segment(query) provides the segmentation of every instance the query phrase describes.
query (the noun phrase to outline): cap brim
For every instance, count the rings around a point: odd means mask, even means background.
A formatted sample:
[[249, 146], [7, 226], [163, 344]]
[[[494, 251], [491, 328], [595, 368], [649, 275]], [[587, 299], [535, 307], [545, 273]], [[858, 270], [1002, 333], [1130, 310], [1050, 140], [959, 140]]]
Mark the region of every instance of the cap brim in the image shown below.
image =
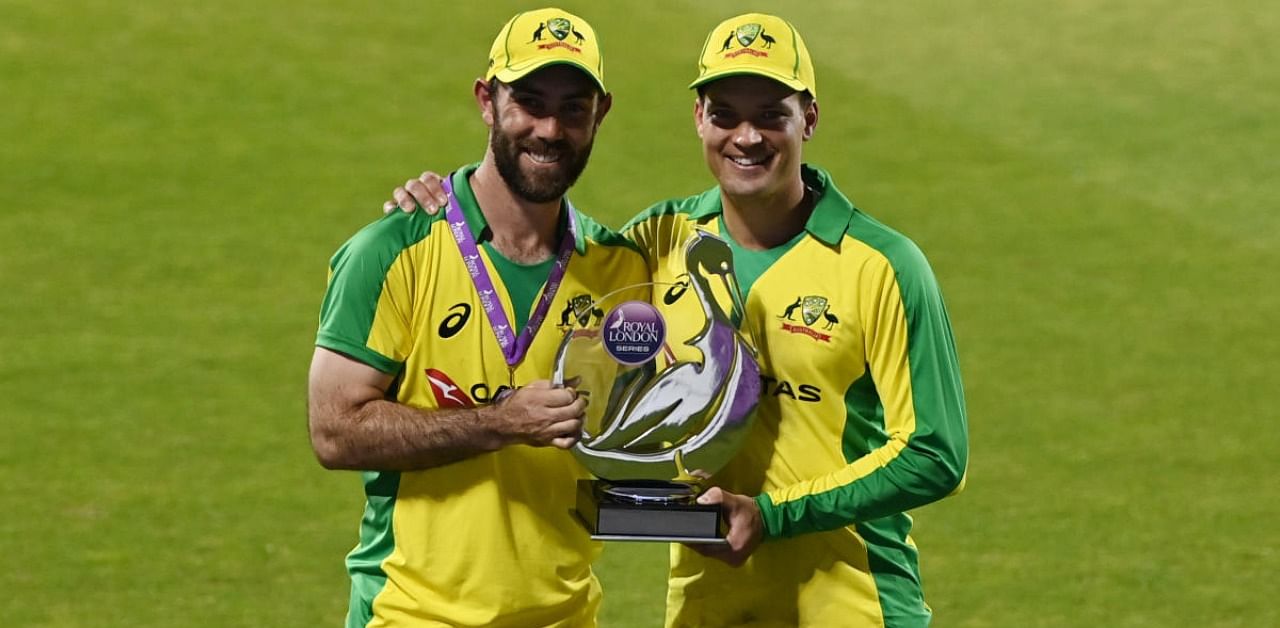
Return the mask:
[[512, 83], [521, 79], [538, 70], [554, 65], [567, 65], [577, 68], [585, 74], [599, 87], [601, 91], [607, 93], [605, 85], [592, 69], [583, 63], [568, 59], [543, 59], [519, 68], [505, 67], [494, 72], [490, 75], [505, 83]]
[[758, 76], [774, 80], [798, 92], [803, 91], [813, 91], [801, 81], [795, 78], [774, 73], [759, 68], [751, 67], [747, 68], [741, 67], [735, 68], [731, 67], [717, 70], [700, 76], [689, 85], [689, 89], [694, 89], [716, 80], [733, 76]]

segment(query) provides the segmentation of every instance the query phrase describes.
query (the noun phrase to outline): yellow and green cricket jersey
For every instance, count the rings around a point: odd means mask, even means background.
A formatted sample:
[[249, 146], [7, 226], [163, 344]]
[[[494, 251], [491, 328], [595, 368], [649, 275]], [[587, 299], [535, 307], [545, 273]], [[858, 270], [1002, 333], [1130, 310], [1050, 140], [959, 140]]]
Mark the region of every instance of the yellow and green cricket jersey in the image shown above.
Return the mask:
[[[363, 474], [367, 500], [358, 545], [346, 559], [352, 585], [347, 626], [593, 626], [601, 592], [589, 565], [600, 550], [572, 514], [576, 479], [588, 476], [568, 451], [515, 445], [437, 468], [408, 472], [370, 471]], [[322, 308], [317, 343], [398, 377], [393, 391], [398, 402], [424, 409], [473, 406], [490, 402], [502, 388], [549, 377], [555, 352], [565, 330], [597, 315], [589, 308], [574, 307], [611, 292], [615, 286], [643, 283], [649, 275], [642, 258], [629, 243], [578, 213], [575, 249], [547, 320], [535, 336], [525, 358], [511, 372], [444, 217], [393, 212], [357, 233], [331, 259], [329, 284]], [[453, 187], [471, 234], [483, 241], [487, 226], [467, 180], [476, 164], [452, 174]], [[502, 274], [490, 271], [499, 298], [508, 314], [513, 308]], [[481, 246], [482, 261], [492, 270], [489, 250]], [[649, 299], [647, 290], [632, 298]]]
[[767, 537], [745, 565], [736, 569], [673, 544], [666, 623], [673, 626], [926, 626], [931, 615], [921, 593], [916, 547], [910, 537], [911, 520], [906, 511], [944, 497], [960, 488], [967, 463], [967, 424], [952, 330], [935, 278], [924, 256], [910, 240], [856, 209], [823, 171], [806, 165], [802, 177], [820, 197], [802, 235], [770, 251], [751, 251], [735, 245], [722, 225], [720, 190], [654, 205], [623, 229], [646, 255], [655, 280], [669, 285], [654, 288], [654, 300], [668, 320], [668, 341], [680, 359], [698, 359], [681, 341], [696, 334], [703, 321], [683, 263], [684, 243], [696, 228], [730, 239], [738, 281], [747, 297], [742, 329], [757, 345], [763, 383], [755, 424], [742, 450], [713, 480], [730, 491], [757, 496]]

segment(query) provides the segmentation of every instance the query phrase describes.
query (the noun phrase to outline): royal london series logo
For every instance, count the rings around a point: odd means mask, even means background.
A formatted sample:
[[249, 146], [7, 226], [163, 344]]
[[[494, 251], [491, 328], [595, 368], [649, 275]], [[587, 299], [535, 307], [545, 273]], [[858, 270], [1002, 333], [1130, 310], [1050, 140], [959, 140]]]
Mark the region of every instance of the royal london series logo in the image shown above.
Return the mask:
[[[544, 33], [549, 33], [554, 40], [539, 44], [537, 49], [544, 50], [558, 48], [564, 48], [576, 53], [581, 53], [581, 46], [585, 41], [584, 35], [574, 28], [570, 20], [562, 17], [557, 17], [540, 23], [533, 33], [531, 39], [528, 43], [541, 42], [545, 41], [543, 37]], [[571, 34], [574, 38], [574, 45], [565, 41]]]
[[[720, 51], [725, 59], [732, 58], [745, 54], [760, 57], [768, 57], [769, 53], [765, 51], [772, 47], [776, 40], [765, 32], [761, 24], [755, 23], [750, 23], [737, 26], [729, 34], [724, 41]], [[732, 50], [734, 42], [739, 45], [739, 49]], [[757, 41], [761, 44], [757, 49], [752, 47]]]
[[627, 301], [612, 309], [605, 318], [603, 327], [604, 331], [603, 345], [607, 353], [618, 362], [625, 365], [639, 365], [654, 359], [662, 349], [666, 336], [666, 327], [665, 322], [656, 307], [645, 301]]
[[794, 302], [785, 308], [784, 312], [777, 318], [794, 321], [795, 310], [800, 310], [802, 325], [795, 325], [783, 322], [782, 329], [787, 332], [805, 335], [822, 342], [831, 342], [831, 334], [822, 333], [815, 328], [815, 324], [821, 323], [821, 330], [830, 331], [840, 323], [839, 317], [830, 312], [830, 304], [826, 297], [814, 295], [809, 295], [796, 298]]

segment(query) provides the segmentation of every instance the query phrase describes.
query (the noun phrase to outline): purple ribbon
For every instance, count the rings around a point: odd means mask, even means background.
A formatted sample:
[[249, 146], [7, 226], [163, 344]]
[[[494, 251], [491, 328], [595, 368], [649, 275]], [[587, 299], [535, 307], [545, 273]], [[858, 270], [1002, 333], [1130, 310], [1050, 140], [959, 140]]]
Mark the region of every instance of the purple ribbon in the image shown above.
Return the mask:
[[565, 207], [568, 214], [568, 228], [560, 243], [556, 259], [539, 300], [520, 335], [516, 337], [511, 328], [511, 322], [496, 293], [496, 289], [479, 253], [476, 240], [470, 230], [454, 193], [450, 175], [442, 180], [442, 185], [449, 199], [445, 212], [445, 218], [461, 253], [465, 265], [508, 365], [515, 366], [521, 361], [527, 352], [537, 331], [544, 321], [565, 274], [575, 245], [576, 221], [575, 210], [565, 198]]

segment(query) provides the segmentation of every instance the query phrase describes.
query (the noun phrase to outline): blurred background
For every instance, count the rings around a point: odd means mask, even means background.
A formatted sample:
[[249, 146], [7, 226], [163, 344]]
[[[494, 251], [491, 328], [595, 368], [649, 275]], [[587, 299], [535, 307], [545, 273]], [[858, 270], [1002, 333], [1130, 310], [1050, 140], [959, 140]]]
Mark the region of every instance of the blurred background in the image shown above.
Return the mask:
[[[824, 166], [861, 209], [916, 239], [933, 263], [952, 316], [968, 398], [973, 453], [966, 493], [915, 512], [927, 596], [939, 626], [1280, 626], [1274, 581], [1280, 569], [1280, 393], [1280, 124], [1280, 4], [1251, 0], [884, 3], [864, 1], [559, 3], [590, 21], [601, 36], [614, 103], [583, 181], [570, 193], [575, 203], [614, 227], [655, 200], [696, 193], [712, 185], [692, 130], [690, 82], [705, 33], [721, 19], [751, 9], [781, 14], [798, 26], [816, 59], [822, 118], [806, 159]], [[323, 471], [311, 456], [305, 428], [305, 383], [328, 258], [349, 235], [376, 218], [392, 187], [428, 168], [444, 172], [482, 157], [486, 133], [469, 93], [497, 29], [528, 2], [407, 2], [3, 0], [0, 8], [0, 436], [0, 626], [337, 626], [348, 600], [342, 557], [354, 543], [362, 502], [358, 475]], [[605, 586], [604, 626], [660, 626], [667, 554], [663, 545], [609, 545], [599, 570]]]

